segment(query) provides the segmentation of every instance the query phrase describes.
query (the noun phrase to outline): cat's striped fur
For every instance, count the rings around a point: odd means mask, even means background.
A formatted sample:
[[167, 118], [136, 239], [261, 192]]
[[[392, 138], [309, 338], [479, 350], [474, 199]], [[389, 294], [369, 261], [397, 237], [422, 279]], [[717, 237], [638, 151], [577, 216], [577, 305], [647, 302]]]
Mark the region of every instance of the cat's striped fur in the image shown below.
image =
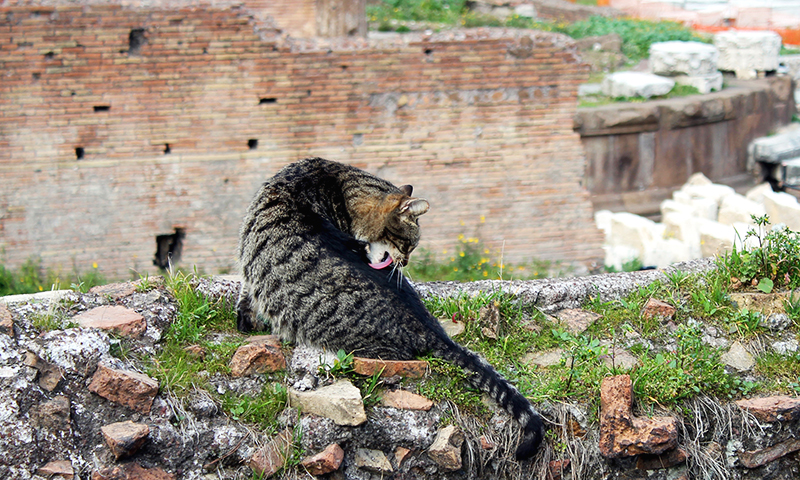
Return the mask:
[[[244, 282], [238, 305], [238, 329], [245, 331], [262, 328], [258, 318], [268, 318], [273, 332], [288, 341], [313, 345], [333, 351], [340, 349], [365, 357], [406, 360], [431, 352], [473, 373], [474, 384], [488, 393], [522, 425], [525, 435], [517, 451], [517, 458], [528, 458], [535, 453], [543, 437], [542, 419], [526, 398], [477, 355], [451, 340], [435, 318], [428, 312], [415, 291], [395, 266], [405, 263], [420, 239], [417, 218], [428, 210], [428, 202], [411, 197], [411, 186], [398, 187], [356, 168], [317, 158], [288, 165], [262, 186], [247, 211], [241, 230], [239, 256]], [[387, 263], [392, 259], [392, 268], [374, 269], [377, 262]]]

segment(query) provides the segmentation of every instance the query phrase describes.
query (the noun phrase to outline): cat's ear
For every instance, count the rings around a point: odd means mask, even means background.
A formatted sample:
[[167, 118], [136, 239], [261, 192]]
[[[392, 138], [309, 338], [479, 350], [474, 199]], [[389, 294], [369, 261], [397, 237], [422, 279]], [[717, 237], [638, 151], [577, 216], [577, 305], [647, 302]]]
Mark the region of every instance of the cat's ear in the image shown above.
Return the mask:
[[410, 197], [412, 194], [413, 190], [413, 186], [409, 185], [403, 185], [398, 188], [404, 193], [404, 194]]
[[401, 204], [400, 209], [400, 214], [404, 214], [412, 217], [416, 217], [421, 215], [427, 212], [430, 207], [429, 203], [425, 199], [417, 198], [408, 198]]

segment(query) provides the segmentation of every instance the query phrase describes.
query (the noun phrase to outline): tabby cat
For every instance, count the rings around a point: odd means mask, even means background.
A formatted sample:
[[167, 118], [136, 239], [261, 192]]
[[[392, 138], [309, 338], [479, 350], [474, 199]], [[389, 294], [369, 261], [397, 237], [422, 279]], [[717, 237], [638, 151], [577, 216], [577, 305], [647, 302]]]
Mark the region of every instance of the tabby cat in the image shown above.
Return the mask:
[[391, 360], [409, 360], [429, 352], [474, 373], [474, 384], [488, 393], [523, 426], [524, 436], [515, 456], [520, 459], [531, 457], [536, 451], [543, 437], [542, 419], [526, 398], [477, 355], [451, 340], [437, 321], [426, 309], [417, 293], [396, 267], [406, 264], [420, 237], [418, 218], [430, 208], [427, 200], [411, 197], [412, 186], [399, 187], [356, 168], [318, 158], [312, 158], [288, 165], [262, 185], [244, 217], [240, 235], [239, 258], [244, 280], [238, 303], [238, 328], [242, 331], [264, 329], [261, 318], [268, 318], [273, 332], [287, 341], [312, 345], [334, 351], [342, 349], [358, 356]]

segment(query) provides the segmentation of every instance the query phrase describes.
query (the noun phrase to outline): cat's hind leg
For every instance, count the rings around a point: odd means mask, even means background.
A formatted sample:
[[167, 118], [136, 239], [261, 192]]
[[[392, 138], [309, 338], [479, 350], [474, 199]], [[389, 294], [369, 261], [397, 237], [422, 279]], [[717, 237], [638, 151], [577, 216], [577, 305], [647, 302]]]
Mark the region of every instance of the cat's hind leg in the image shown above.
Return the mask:
[[[237, 329], [242, 332], [248, 332], [259, 329], [259, 324], [257, 315], [255, 311], [252, 307], [252, 301], [247, 288], [247, 282], [243, 281], [241, 287], [237, 304]], [[263, 325], [261, 325], [261, 329], [263, 329]]]

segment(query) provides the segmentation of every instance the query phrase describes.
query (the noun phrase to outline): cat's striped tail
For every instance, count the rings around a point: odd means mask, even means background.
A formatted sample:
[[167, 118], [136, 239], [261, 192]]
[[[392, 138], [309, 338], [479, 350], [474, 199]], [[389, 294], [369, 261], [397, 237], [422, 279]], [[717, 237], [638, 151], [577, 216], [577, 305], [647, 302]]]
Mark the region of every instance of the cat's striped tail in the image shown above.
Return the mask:
[[544, 429], [542, 418], [527, 399], [512, 385], [497, 372], [491, 365], [474, 353], [450, 339], [443, 330], [439, 336], [439, 344], [433, 347], [434, 354], [457, 365], [466, 370], [476, 374], [473, 380], [475, 386], [486, 392], [523, 427], [523, 438], [516, 452], [516, 459], [523, 460], [532, 457], [537, 451], [543, 439]]

